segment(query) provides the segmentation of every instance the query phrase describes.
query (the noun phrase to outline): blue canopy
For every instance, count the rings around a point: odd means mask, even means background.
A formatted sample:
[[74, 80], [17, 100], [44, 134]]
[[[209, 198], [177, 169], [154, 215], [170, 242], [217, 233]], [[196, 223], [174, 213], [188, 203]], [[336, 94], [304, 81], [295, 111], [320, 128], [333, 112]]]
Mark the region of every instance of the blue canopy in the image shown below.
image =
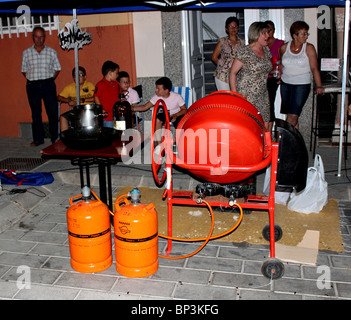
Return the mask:
[[345, 0], [254, 0], [220, 1], [215, 2], [208, 0], [199, 1], [197, 0], [166, 0], [144, 1], [140, 0], [112, 1], [101, 0], [99, 1], [81, 1], [75, 0], [60, 3], [49, 1], [41, 1], [27, 0], [23, 1], [11, 0], [0, 0], [0, 13], [15, 12], [20, 5], [27, 5], [33, 13], [72, 14], [74, 8], [78, 14], [85, 14], [104, 13], [117, 12], [140, 11], [160, 10], [165, 11], [190, 10], [196, 9], [199, 10], [223, 9], [238, 8], [276, 8], [299, 7], [316, 7], [321, 5], [338, 6], [345, 6]]

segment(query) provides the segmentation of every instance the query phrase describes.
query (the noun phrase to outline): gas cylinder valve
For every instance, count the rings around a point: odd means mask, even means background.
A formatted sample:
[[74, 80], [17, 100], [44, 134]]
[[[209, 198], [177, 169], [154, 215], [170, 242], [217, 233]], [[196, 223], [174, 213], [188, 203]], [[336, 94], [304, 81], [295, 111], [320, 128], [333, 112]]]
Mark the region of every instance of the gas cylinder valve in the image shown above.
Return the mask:
[[141, 193], [139, 189], [138, 188], [134, 188], [133, 190], [128, 193], [128, 194], [131, 198], [131, 202], [135, 205], [139, 205], [137, 204], [140, 203]]
[[91, 198], [91, 190], [88, 186], [84, 186], [82, 189], [82, 197], [84, 201], [89, 202], [89, 201]]

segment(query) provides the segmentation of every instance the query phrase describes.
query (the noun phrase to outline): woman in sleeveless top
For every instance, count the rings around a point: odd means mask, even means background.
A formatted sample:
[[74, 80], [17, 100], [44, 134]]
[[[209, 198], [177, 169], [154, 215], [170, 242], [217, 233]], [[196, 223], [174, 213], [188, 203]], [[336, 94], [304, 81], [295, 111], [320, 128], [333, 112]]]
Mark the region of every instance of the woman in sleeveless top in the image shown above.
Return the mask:
[[313, 44], [307, 43], [309, 26], [304, 21], [296, 21], [290, 26], [291, 41], [281, 46], [279, 51], [279, 55], [281, 59], [282, 74], [281, 75], [281, 98], [282, 100], [281, 113], [287, 114], [287, 121], [298, 129], [298, 119], [302, 111], [302, 109], [309, 95], [311, 87], [311, 71], [316, 84], [315, 94], [324, 94], [324, 89], [322, 86], [320, 73], [318, 67], [317, 54]]
[[213, 52], [211, 59], [216, 66], [216, 69], [214, 73], [216, 88], [217, 86], [217, 90], [229, 90], [229, 82], [228, 77], [230, 68], [235, 57], [237, 51], [245, 45], [244, 40], [238, 37], [239, 25], [239, 20], [235, 17], [228, 17], [225, 23], [225, 30], [228, 36], [220, 38]]

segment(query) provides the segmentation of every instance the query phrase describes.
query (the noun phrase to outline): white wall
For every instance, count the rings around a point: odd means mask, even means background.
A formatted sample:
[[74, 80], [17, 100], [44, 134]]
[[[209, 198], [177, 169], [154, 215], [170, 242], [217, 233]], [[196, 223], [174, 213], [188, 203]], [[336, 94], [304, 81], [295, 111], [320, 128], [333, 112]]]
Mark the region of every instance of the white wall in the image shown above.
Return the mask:
[[317, 17], [317, 8], [307, 8], [304, 10], [305, 20], [305, 21], [309, 26], [310, 27], [309, 32], [310, 34], [307, 41], [315, 46], [316, 50], [318, 50], [318, 45], [317, 47], [318, 39], [318, 38]]
[[164, 63], [163, 54], [162, 29], [161, 12], [135, 12], [133, 15], [134, 42], [135, 46], [136, 68], [137, 78], [147, 77], [159, 77], [164, 76]]

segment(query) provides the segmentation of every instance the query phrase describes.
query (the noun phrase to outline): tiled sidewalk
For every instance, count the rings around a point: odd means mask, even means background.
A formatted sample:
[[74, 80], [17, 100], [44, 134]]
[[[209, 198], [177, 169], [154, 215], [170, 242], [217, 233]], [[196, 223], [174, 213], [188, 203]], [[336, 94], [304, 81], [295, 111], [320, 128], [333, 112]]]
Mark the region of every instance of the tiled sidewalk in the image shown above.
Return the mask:
[[[13, 215], [18, 211], [18, 220], [0, 234], [0, 299], [60, 299], [71, 300], [76, 299], [151, 300], [235, 300], [264, 299], [290, 300], [329, 299], [351, 299], [351, 208], [348, 193], [349, 184], [344, 179], [336, 178], [334, 171], [326, 174], [329, 185], [330, 196], [339, 200], [340, 221], [345, 251], [341, 253], [320, 251], [316, 267], [285, 262], [285, 274], [280, 280], [271, 281], [261, 275], [261, 264], [269, 255], [269, 246], [242, 244], [214, 241], [210, 242], [202, 251], [190, 258], [179, 260], [170, 260], [159, 258], [159, 270], [150, 277], [134, 279], [121, 276], [117, 273], [114, 261], [110, 268], [102, 272], [94, 274], [84, 274], [76, 272], [71, 268], [67, 233], [66, 214], [69, 205], [68, 198], [81, 193], [80, 186], [67, 182], [72, 181], [78, 182], [78, 170], [73, 168], [68, 161], [51, 160], [35, 170], [40, 171], [56, 171], [54, 184], [36, 188], [47, 195], [43, 197], [28, 192], [4, 199], [0, 195], [0, 217], [5, 215], [4, 211]], [[155, 187], [149, 166], [140, 166], [137, 170], [121, 164], [113, 167], [113, 194], [121, 187], [127, 185]], [[199, 247], [198, 243], [174, 243], [172, 252], [174, 256], [187, 254]], [[196, 183], [188, 175], [177, 172], [175, 176], [175, 188], [189, 189]], [[320, 148], [326, 171], [335, 169], [334, 151]], [[159, 252], [163, 253], [167, 242], [159, 239]], [[30, 289], [25, 288], [26, 273], [30, 272]], [[330, 282], [323, 281], [330, 273]], [[7, 152], [6, 157], [11, 153]]]

